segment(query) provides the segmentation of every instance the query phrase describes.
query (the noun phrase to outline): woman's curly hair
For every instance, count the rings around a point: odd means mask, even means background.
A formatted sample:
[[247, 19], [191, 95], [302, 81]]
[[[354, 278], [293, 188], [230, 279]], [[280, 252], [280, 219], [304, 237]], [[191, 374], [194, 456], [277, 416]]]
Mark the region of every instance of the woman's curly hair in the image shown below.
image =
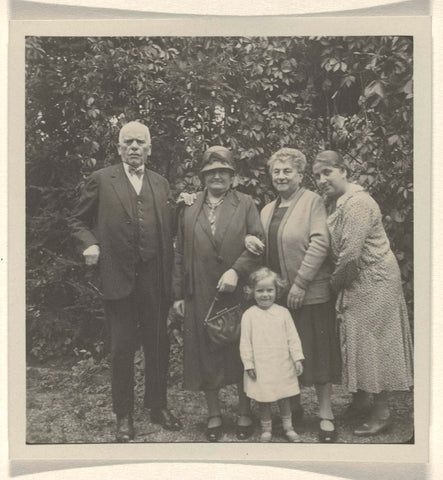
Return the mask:
[[276, 298], [280, 298], [287, 289], [288, 286], [286, 281], [285, 281], [276, 273], [267, 267], [262, 267], [250, 274], [247, 284], [244, 289], [246, 297], [249, 300], [253, 299], [254, 289], [257, 283], [269, 277], [273, 279], [275, 285], [276, 291]]

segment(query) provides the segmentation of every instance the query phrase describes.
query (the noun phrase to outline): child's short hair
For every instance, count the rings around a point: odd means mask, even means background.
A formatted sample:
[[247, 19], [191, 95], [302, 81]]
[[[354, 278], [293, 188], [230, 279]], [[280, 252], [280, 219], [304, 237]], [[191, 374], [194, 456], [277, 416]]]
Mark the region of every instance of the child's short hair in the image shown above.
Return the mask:
[[284, 292], [287, 288], [287, 283], [276, 273], [267, 267], [262, 267], [257, 270], [251, 273], [248, 280], [247, 284], [245, 288], [245, 295], [248, 300], [252, 299], [255, 286], [258, 282], [270, 277], [273, 279], [275, 285], [276, 291], [276, 298], [279, 298]]

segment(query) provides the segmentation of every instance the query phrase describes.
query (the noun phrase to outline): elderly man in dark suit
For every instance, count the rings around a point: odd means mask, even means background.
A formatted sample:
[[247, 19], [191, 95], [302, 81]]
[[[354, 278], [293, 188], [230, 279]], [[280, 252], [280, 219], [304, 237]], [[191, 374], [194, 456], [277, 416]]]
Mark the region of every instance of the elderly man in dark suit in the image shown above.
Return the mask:
[[167, 335], [166, 322], [170, 300], [171, 271], [173, 252], [172, 239], [174, 222], [167, 180], [145, 167], [145, 162], [152, 151], [149, 128], [138, 122], [130, 122], [120, 129], [118, 151], [123, 162], [97, 171], [88, 178], [70, 223], [74, 237], [79, 241], [87, 265], [99, 264], [104, 300], [105, 314], [111, 335], [111, 354], [113, 410], [117, 417], [116, 440], [124, 442], [134, 438], [133, 412], [134, 404], [134, 354], [139, 342], [143, 345], [145, 357], [145, 387], [144, 406], [150, 409], [151, 421], [160, 424], [168, 430], [180, 430], [181, 424], [167, 408], [166, 383], [169, 359], [169, 344]]

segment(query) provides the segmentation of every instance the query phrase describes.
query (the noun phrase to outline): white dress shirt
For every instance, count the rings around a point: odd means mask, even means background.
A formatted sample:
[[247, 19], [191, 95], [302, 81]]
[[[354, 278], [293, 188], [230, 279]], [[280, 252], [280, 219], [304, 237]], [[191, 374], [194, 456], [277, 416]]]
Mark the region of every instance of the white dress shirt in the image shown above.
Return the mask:
[[137, 194], [138, 195], [139, 195], [142, 188], [144, 172], [144, 165], [140, 165], [139, 169], [142, 173], [139, 177], [137, 174], [129, 172], [130, 168], [131, 167], [127, 164], [123, 162], [123, 166], [126, 174], [128, 178], [135, 190]]

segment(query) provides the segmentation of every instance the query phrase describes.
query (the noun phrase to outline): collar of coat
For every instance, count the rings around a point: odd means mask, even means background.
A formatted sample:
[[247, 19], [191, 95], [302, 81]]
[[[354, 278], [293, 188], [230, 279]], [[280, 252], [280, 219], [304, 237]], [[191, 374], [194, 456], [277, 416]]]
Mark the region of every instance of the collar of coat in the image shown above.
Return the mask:
[[[216, 250], [220, 250], [221, 243], [228, 228], [234, 216], [234, 213], [240, 202], [239, 193], [232, 189], [230, 189], [227, 193], [222, 205], [218, 207], [223, 209], [223, 215], [220, 215], [217, 223], [215, 237], [211, 231], [209, 221], [202, 220], [200, 223], [203, 229]], [[207, 195], [207, 189], [198, 193], [195, 201], [193, 205], [187, 207], [188, 211], [187, 216], [186, 227], [191, 237], [193, 237], [197, 220], [202, 209]]]
[[[195, 212], [197, 216], [204, 204], [207, 196], [207, 189], [197, 193], [196, 199], [193, 205], [189, 206], [190, 211]], [[223, 204], [225, 202], [229, 202], [232, 206], [237, 207], [240, 201], [238, 194], [235, 190], [231, 189], [226, 193]]]

